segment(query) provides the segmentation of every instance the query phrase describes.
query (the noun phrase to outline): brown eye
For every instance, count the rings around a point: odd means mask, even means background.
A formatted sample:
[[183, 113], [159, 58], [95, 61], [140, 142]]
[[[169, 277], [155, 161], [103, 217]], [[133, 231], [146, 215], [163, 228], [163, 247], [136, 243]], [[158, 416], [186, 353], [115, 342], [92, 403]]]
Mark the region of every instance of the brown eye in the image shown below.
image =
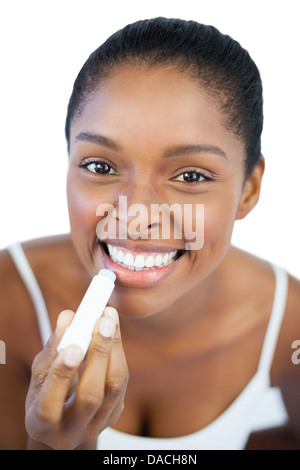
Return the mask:
[[96, 175], [116, 174], [115, 170], [108, 164], [106, 162], [98, 161], [95, 161], [91, 162], [87, 162], [80, 165], [80, 167], [87, 169], [90, 172]]
[[183, 173], [176, 178], [177, 181], [182, 181], [188, 183], [197, 183], [207, 179], [207, 178], [197, 171], [187, 171]]

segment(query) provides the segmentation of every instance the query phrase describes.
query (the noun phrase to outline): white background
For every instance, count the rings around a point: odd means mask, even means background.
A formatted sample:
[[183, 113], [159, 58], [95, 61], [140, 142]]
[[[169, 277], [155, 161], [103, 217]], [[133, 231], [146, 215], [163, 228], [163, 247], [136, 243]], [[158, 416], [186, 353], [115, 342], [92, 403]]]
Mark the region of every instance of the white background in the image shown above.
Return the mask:
[[291, 273], [300, 279], [300, 259], [298, 246], [300, 241], [299, 207], [300, 199], [299, 117], [300, 107], [299, 0], [197, 0], [106, 1], [94, 0], [11, 0], [0, 3], [0, 41], [1, 57], [0, 118], [1, 122], [0, 173], [0, 249], [17, 240], [22, 240], [69, 231], [65, 191], [65, 182], [67, 167], [67, 155], [64, 134], [64, 123], [67, 104], [74, 79], [87, 56], [112, 33], [133, 21], [156, 16], [179, 17], [213, 25], [239, 41], [250, 53], [260, 70], [264, 84], [265, 120], [262, 149], [266, 159], [266, 170], [260, 203], [245, 220], [236, 223], [233, 239], [235, 245], [286, 267]]

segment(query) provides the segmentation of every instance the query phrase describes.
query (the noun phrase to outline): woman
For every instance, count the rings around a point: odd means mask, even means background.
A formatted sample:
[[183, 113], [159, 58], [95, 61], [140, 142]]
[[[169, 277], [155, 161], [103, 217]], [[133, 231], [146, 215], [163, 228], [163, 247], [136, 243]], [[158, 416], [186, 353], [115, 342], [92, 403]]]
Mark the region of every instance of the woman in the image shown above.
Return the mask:
[[[7, 364], [1, 367], [1, 448], [56, 449], [202, 449], [299, 448], [299, 419], [297, 415], [299, 370], [291, 359], [293, 341], [300, 337], [299, 303], [300, 284], [281, 269], [231, 246], [231, 236], [235, 220], [244, 218], [258, 202], [264, 166], [260, 145], [262, 126], [262, 89], [260, 75], [248, 53], [236, 42], [212, 27], [175, 19], [156, 18], [135, 23], [114, 34], [90, 56], [77, 77], [69, 104], [66, 125], [69, 159], [67, 189], [71, 234], [23, 243], [1, 253], [1, 305], [0, 330], [6, 345]], [[87, 355], [84, 359], [79, 348], [71, 347], [58, 354], [57, 347], [93, 276], [104, 266], [116, 274], [116, 285], [103, 316], [97, 323]], [[154, 204], [164, 206], [169, 216], [169, 235], [165, 237], [163, 211], [148, 217]], [[148, 210], [136, 219], [130, 211], [137, 204]], [[190, 233], [184, 229], [190, 224], [192, 233], [201, 239], [192, 249]], [[202, 207], [202, 224], [197, 225], [197, 209]]]

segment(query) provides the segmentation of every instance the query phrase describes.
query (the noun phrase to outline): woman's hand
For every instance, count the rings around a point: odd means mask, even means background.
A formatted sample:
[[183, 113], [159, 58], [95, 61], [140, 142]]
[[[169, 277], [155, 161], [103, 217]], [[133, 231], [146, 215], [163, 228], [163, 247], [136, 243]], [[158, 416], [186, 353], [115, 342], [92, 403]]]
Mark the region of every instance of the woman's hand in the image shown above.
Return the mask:
[[43, 350], [35, 358], [32, 367], [32, 375], [29, 389], [26, 400], [26, 428], [30, 437], [54, 449], [72, 449], [94, 441], [103, 430], [117, 421], [123, 409], [123, 401], [128, 380], [128, 370], [122, 344], [117, 311], [111, 307], [106, 307], [104, 313], [95, 326], [91, 343], [84, 362], [79, 347], [70, 346], [58, 354], [56, 350], [65, 330], [72, 320], [75, 313], [68, 311], [63, 311], [59, 316], [56, 329]]

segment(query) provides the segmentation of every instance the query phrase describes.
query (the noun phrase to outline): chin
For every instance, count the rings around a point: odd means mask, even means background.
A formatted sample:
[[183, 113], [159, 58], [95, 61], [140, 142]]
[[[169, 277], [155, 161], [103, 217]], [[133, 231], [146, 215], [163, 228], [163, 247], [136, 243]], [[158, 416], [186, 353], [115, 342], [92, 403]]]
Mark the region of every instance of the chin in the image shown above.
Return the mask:
[[108, 303], [116, 309], [121, 317], [134, 318], [147, 318], [159, 314], [165, 310], [168, 306], [174, 302], [174, 296], [171, 301], [167, 296], [160, 296], [160, 298], [152, 296], [151, 292], [146, 292], [141, 289], [137, 292], [133, 292], [139, 289], [131, 289], [128, 293], [128, 288], [121, 286], [117, 286]]

